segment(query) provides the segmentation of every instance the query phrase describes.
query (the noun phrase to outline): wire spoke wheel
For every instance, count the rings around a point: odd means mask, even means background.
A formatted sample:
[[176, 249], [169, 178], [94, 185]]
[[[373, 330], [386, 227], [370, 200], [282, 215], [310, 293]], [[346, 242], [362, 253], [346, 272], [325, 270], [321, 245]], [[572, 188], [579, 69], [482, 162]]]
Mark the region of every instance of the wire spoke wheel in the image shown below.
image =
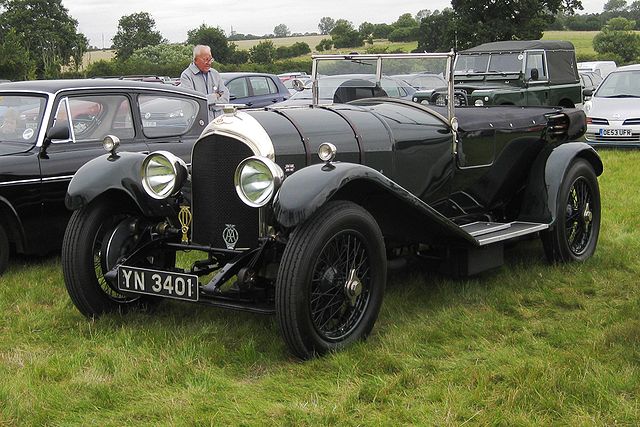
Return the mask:
[[276, 315], [280, 329], [289, 348], [296, 356], [304, 359], [345, 347], [358, 340], [366, 338], [373, 327], [381, 306], [386, 282], [386, 253], [381, 231], [375, 219], [361, 206], [345, 201], [331, 201], [321, 208], [310, 218], [292, 232], [283, 253], [276, 282]]
[[310, 311], [313, 323], [318, 333], [328, 340], [339, 340], [350, 333], [357, 324], [365, 310], [369, 300], [370, 269], [369, 258], [362, 240], [362, 236], [352, 230], [339, 233], [325, 245], [313, 270], [311, 289]]

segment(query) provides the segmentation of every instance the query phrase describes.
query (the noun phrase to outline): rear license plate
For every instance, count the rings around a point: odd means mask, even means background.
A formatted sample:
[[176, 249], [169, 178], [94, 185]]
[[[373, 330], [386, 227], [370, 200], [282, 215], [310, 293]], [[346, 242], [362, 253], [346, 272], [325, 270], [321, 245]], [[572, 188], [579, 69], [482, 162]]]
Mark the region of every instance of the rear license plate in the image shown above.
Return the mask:
[[631, 129], [602, 129], [601, 127], [600, 132], [599, 131], [600, 136], [631, 136], [632, 134]]
[[127, 266], [120, 266], [118, 269], [118, 289], [123, 291], [136, 293], [191, 301], [198, 301], [199, 297], [198, 276], [186, 274], [139, 268]]

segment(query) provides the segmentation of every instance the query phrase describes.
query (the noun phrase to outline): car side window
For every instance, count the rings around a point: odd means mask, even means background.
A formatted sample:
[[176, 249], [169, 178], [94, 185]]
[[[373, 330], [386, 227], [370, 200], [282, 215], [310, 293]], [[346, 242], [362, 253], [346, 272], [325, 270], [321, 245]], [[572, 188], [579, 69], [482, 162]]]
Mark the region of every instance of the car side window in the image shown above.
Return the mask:
[[126, 97], [122, 95], [94, 95], [63, 98], [59, 104], [55, 117], [55, 124], [66, 123], [70, 126], [70, 136], [76, 142], [99, 141], [109, 134], [117, 136], [121, 139], [130, 139], [134, 137], [133, 121], [130, 105]]
[[228, 87], [230, 93], [236, 97], [241, 98], [248, 97], [249, 95], [247, 83], [245, 78], [238, 78], [231, 80], [227, 85], [227, 89]]
[[276, 93], [270, 91], [269, 85], [267, 82], [267, 78], [259, 76], [249, 77], [250, 84], [253, 90], [253, 94], [257, 96], [258, 95], [267, 95], [271, 93]]
[[159, 137], [178, 136], [184, 134], [190, 130], [194, 123], [199, 111], [199, 104], [194, 100], [181, 97], [166, 95], [139, 95], [139, 103], [140, 113], [142, 120], [142, 127], [144, 135], [148, 137]]
[[528, 80], [531, 76], [531, 70], [536, 69], [538, 73], [538, 79], [536, 80], [544, 81], [548, 80], [546, 68], [544, 62], [544, 54], [541, 52], [537, 52], [531, 53], [531, 52], [527, 54], [526, 73], [526, 77]]

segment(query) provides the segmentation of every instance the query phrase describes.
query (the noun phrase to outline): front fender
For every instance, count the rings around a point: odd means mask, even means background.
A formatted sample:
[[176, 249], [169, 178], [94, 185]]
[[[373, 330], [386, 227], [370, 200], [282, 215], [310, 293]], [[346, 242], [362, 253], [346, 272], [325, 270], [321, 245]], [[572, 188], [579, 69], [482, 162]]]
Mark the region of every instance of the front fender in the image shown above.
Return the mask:
[[593, 167], [597, 176], [601, 175], [603, 171], [603, 164], [595, 149], [584, 142], [570, 142], [543, 150], [535, 161], [530, 174], [519, 219], [521, 220], [551, 224], [555, 223], [559, 194], [563, 179], [572, 161], [577, 158], [585, 158]]
[[68, 209], [76, 210], [87, 205], [97, 197], [111, 191], [124, 192], [139, 207], [142, 213], [149, 216], [167, 215], [170, 211], [166, 201], [154, 199], [147, 195], [142, 186], [141, 176], [142, 164], [146, 154], [123, 152], [115, 156], [108, 154], [96, 158], [86, 163], [76, 172], [69, 185], [65, 199], [65, 203]]
[[295, 227], [308, 219], [327, 202], [334, 199], [350, 200], [363, 206], [377, 219], [385, 237], [391, 236], [402, 239], [426, 242], [447, 238], [452, 243], [476, 244], [475, 239], [447, 218], [415, 196], [376, 170], [359, 164], [337, 162], [332, 164], [317, 164], [302, 169], [286, 178], [273, 201], [273, 209], [276, 221], [287, 228]]

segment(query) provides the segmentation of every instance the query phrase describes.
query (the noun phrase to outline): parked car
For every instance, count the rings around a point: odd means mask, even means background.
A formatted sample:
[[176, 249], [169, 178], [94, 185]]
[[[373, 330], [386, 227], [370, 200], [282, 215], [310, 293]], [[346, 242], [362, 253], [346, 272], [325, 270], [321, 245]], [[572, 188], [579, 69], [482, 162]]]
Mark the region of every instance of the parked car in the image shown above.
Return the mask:
[[608, 74], [616, 69], [617, 65], [615, 61], [591, 61], [589, 62], [578, 62], [577, 65], [578, 71], [590, 71], [598, 74], [604, 79]]
[[584, 107], [587, 117], [587, 130], [585, 134], [586, 141], [594, 146], [623, 147], [640, 147], [640, 64], [622, 66], [611, 72], [598, 87], [594, 93], [586, 90], [584, 95], [591, 96], [585, 103]]
[[82, 80], [32, 81], [4, 83], [0, 91], [0, 227], [0, 271], [4, 271], [8, 264], [10, 250], [21, 254], [45, 254], [60, 249], [65, 228], [71, 213], [64, 207], [64, 199], [68, 184], [78, 168], [88, 161], [105, 153], [102, 141], [119, 139], [121, 149], [132, 152], [147, 152], [160, 150], [171, 152], [189, 163], [193, 144], [207, 123], [206, 98], [194, 92], [158, 84], [102, 79]]
[[[410, 100], [415, 91], [415, 89], [402, 80], [386, 76], [381, 76], [378, 82], [376, 74], [344, 74], [340, 75], [324, 76], [317, 79], [319, 91], [319, 102], [323, 104], [330, 103], [345, 103], [354, 100], [370, 97], [392, 97]], [[312, 103], [313, 97], [312, 89], [309, 81], [304, 90], [295, 92], [288, 100], [278, 104], [279, 106], [286, 105], [308, 105]]]
[[598, 86], [603, 80], [599, 73], [592, 71], [585, 71], [579, 70], [579, 74], [582, 88], [584, 94], [584, 90], [586, 89], [592, 92], [594, 92]]
[[302, 78], [302, 79], [311, 77], [305, 72], [288, 72], [286, 73], [281, 73], [277, 75], [280, 80], [284, 83], [288, 80], [295, 78]]
[[[522, 239], [541, 237], [547, 258], [553, 262], [585, 261], [596, 251], [601, 212], [597, 177], [604, 169], [596, 150], [583, 142], [573, 142], [585, 132], [585, 116], [583, 110], [546, 107], [459, 108], [427, 106], [401, 99], [374, 97], [343, 104], [322, 104], [314, 95], [312, 105], [230, 111], [211, 122], [194, 146], [192, 169], [170, 153], [126, 153], [94, 159], [79, 170], [69, 186], [66, 202], [75, 211], [65, 236], [62, 259], [66, 287], [78, 311], [92, 317], [169, 298], [265, 314], [275, 314], [282, 336], [293, 354], [304, 359], [342, 348], [370, 334], [382, 304], [389, 260], [398, 265], [405, 256], [424, 259], [433, 267], [456, 276], [472, 275], [502, 265], [504, 251]], [[387, 67], [413, 69], [411, 61], [431, 59], [443, 63], [451, 76], [454, 53], [409, 55], [314, 56], [314, 83], [320, 83], [317, 73], [376, 70], [376, 81], [381, 81]], [[192, 262], [176, 265], [176, 252], [191, 251]], [[453, 95], [453, 84], [449, 81], [448, 94]]]
[[220, 73], [230, 93], [230, 102], [234, 104], [242, 104], [252, 108], [264, 107], [288, 99], [290, 94], [288, 90], [277, 76], [272, 74], [243, 72], [237, 72], [233, 73]]
[[[474, 106], [507, 105], [533, 106], [538, 105], [573, 107], [582, 105], [582, 92], [576, 65], [575, 49], [572, 43], [563, 41], [532, 40], [534, 41], [504, 41], [488, 43], [460, 52], [456, 59], [454, 75], [456, 92], [455, 96], [457, 104]], [[446, 103], [446, 91], [418, 91], [414, 96], [414, 101], [442, 105]]]

